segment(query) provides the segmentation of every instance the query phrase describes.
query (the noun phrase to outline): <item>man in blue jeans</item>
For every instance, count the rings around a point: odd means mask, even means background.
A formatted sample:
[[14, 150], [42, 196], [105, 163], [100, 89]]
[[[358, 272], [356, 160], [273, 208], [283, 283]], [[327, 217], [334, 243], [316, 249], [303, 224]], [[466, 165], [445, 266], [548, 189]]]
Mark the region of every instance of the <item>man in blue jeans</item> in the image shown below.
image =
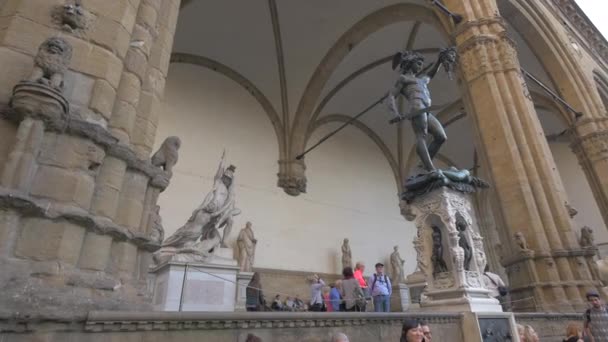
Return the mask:
[[368, 282], [373, 299], [374, 307], [375, 312], [390, 312], [390, 297], [392, 293], [392, 288], [389, 277], [384, 273], [384, 265], [381, 263], [377, 263], [375, 266], [376, 272], [370, 277]]

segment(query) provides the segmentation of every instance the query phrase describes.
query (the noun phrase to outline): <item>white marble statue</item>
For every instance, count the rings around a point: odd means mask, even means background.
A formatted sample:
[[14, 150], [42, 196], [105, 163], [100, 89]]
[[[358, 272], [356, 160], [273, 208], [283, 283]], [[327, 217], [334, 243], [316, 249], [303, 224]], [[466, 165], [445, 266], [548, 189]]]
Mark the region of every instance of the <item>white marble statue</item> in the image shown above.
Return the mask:
[[584, 248], [595, 248], [594, 234], [592, 229], [587, 226], [585, 226], [581, 228], [581, 233], [579, 242], [581, 247]]
[[[182, 261], [201, 261], [212, 253], [218, 247], [227, 248], [225, 242], [231, 231], [233, 223], [233, 217], [240, 214], [240, 210], [235, 205], [235, 167], [231, 165], [225, 168], [225, 151], [215, 175], [213, 189], [207, 194], [203, 202], [195, 209], [187, 222], [163, 242], [161, 250], [155, 254], [155, 260], [159, 263], [166, 257], [177, 253], [184, 254], [192, 254], [192, 259], [184, 256]], [[223, 235], [218, 231], [223, 228]]]
[[237, 239], [238, 254], [238, 262], [240, 267], [240, 271], [245, 272], [252, 272], [253, 265], [255, 253], [255, 249], [257, 244], [257, 239], [255, 239], [253, 231], [251, 222], [247, 222], [244, 228], [241, 230]]
[[343, 240], [343, 244], [341, 248], [342, 252], [342, 269], [346, 268], [347, 267], [351, 267], [352, 269], [352, 255], [349, 243], [349, 239], [346, 238]]
[[394, 246], [394, 250], [390, 256], [390, 261], [392, 269], [393, 283], [397, 284], [404, 282], [404, 272], [403, 268], [405, 260], [401, 258], [398, 250], [398, 246]]

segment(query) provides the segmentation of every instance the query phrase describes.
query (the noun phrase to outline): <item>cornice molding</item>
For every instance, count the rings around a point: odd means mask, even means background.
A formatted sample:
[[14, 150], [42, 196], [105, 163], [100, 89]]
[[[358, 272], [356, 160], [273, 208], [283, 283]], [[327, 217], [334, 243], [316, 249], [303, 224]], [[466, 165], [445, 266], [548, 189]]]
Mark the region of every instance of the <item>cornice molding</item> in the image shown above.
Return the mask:
[[606, 67], [608, 59], [608, 42], [606, 39], [578, 5], [576, 4], [575, 0], [544, 0], [557, 7], [564, 17], [572, 26], [571, 28], [575, 29], [582, 39], [578, 41], [585, 46], [590, 51], [593, 56], [602, 66]]
[[390, 324], [401, 325], [405, 319], [419, 319], [436, 324], [460, 323], [461, 315], [457, 313], [429, 314], [419, 313], [412, 314], [408, 313], [319, 313], [308, 312], [294, 313], [282, 312], [242, 313], [238, 312], [232, 313], [171, 312], [90, 312], [84, 328], [88, 332], [140, 331], [161, 330], [207, 330], [273, 328], [307, 328], [324, 327], [359, 326], [374, 324]]

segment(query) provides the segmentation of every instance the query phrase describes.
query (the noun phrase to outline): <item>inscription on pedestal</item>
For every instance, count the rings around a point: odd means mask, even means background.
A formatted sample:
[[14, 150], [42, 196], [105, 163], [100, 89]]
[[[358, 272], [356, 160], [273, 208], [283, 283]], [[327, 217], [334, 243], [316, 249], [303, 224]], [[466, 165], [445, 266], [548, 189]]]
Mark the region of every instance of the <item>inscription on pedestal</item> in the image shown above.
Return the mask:
[[513, 341], [512, 336], [510, 330], [510, 326], [508, 318], [479, 318], [479, 323], [480, 329], [482, 336], [483, 342], [496, 342]]
[[218, 305], [222, 305], [224, 300], [224, 283], [221, 281], [197, 280], [189, 280], [187, 283], [184, 295], [184, 303], [193, 304]]

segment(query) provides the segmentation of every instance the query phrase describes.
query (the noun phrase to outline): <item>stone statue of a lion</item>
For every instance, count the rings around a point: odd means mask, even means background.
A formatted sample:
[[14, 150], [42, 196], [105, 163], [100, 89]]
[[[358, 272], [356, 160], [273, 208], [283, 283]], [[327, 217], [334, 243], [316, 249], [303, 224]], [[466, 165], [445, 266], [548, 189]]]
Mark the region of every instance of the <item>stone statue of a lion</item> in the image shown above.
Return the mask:
[[172, 170], [173, 166], [177, 163], [178, 159], [178, 151], [181, 145], [181, 141], [179, 137], [171, 136], [166, 138], [157, 152], [152, 156], [151, 161], [152, 165], [163, 168], [168, 174], [172, 175]]
[[50, 37], [42, 43], [34, 60], [34, 68], [29, 79], [30, 81], [43, 84], [60, 91], [63, 89], [63, 83], [64, 75], [70, 63], [72, 55], [72, 46], [64, 39], [60, 37]]

